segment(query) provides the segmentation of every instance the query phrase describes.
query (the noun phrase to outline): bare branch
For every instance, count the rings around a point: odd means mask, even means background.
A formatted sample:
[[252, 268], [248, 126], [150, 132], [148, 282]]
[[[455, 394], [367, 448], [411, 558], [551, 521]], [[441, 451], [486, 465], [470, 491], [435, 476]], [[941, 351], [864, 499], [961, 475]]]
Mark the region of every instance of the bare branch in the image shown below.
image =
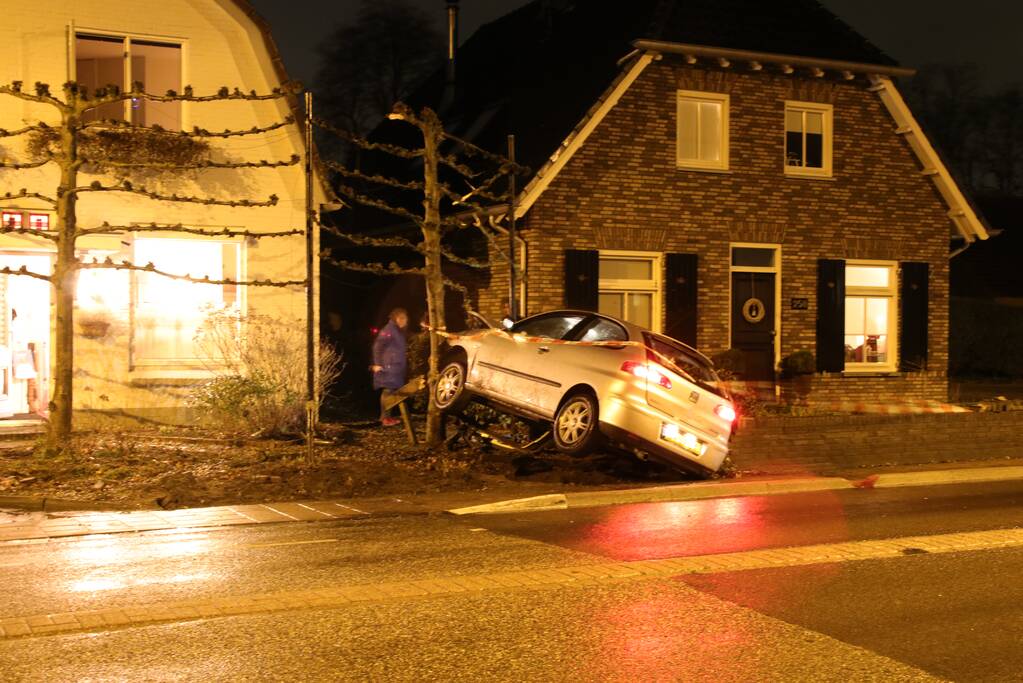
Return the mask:
[[45, 130], [51, 127], [41, 121], [40, 123], [22, 128], [21, 129], [11, 130], [0, 128], [0, 138], [7, 137], [12, 137], [35, 131]]
[[441, 254], [444, 258], [456, 263], [477, 269], [487, 269], [491, 267], [490, 263], [471, 258], [458, 256], [448, 250], [442, 249]]
[[243, 129], [234, 130], [226, 129], [220, 132], [195, 127], [190, 131], [179, 131], [169, 130], [157, 125], [147, 126], [137, 126], [125, 121], [111, 119], [107, 120], [90, 122], [82, 126], [83, 129], [99, 128], [112, 130], [117, 129], [128, 129], [145, 130], [160, 134], [171, 136], [227, 138], [261, 134], [279, 129], [294, 123], [294, 117], [290, 115], [280, 121], [261, 127], [255, 126], [249, 129]]
[[228, 279], [212, 279], [207, 276], [201, 278], [188, 275], [179, 275], [159, 270], [151, 262], [144, 266], [135, 265], [127, 261], [115, 262], [108, 258], [101, 262], [78, 262], [76, 269], [106, 269], [153, 273], [170, 279], [191, 282], [199, 284], [249, 286], [272, 287], [285, 287], [306, 286], [307, 280], [274, 281], [269, 279], [244, 281]]
[[320, 229], [359, 246], [386, 247], [391, 247], [406, 248], [419, 252], [423, 251], [420, 245], [403, 238], [397, 237], [373, 237], [343, 232], [335, 227], [319, 223]]
[[374, 143], [358, 135], [333, 125], [322, 119], [314, 117], [313, 122], [316, 126], [364, 149], [384, 152], [396, 156], [409, 159], [423, 157], [423, 150], [411, 150], [400, 146], [383, 143]]
[[529, 174], [530, 168], [518, 164], [501, 155], [493, 153], [478, 146], [468, 141], [448, 133], [444, 132], [443, 137], [447, 140], [451, 141], [463, 147], [469, 156], [480, 156], [501, 166], [502, 169], [507, 168], [509, 172], [513, 172], [517, 174]]
[[22, 170], [41, 167], [53, 161], [52, 157], [48, 157], [48, 158], [34, 162], [14, 163], [0, 162], [0, 169]]
[[26, 198], [32, 198], [40, 200], [55, 206], [58, 204], [57, 200], [53, 198], [37, 193], [27, 191], [24, 187], [17, 193], [6, 192], [0, 199], [7, 200]]
[[323, 165], [329, 169], [334, 171], [347, 178], [355, 178], [374, 183], [407, 190], [418, 191], [423, 191], [424, 187], [423, 182], [411, 181], [403, 181], [379, 175], [375, 175], [365, 174], [357, 170], [350, 169], [343, 165], [332, 161], [324, 161]]
[[0, 234], [24, 234], [39, 237], [56, 242], [59, 241], [59, 234], [55, 231], [43, 230], [32, 228], [18, 228], [3, 226], [0, 229]]
[[7, 267], [0, 268], [0, 274], [9, 275], [18, 275], [31, 277], [48, 282], [52, 282], [52, 277], [29, 271], [26, 266], [22, 266], [20, 269], [14, 269]]
[[419, 216], [405, 209], [393, 206], [382, 201], [368, 196], [361, 193], [349, 186], [342, 184], [337, 188], [341, 194], [362, 205], [374, 208], [400, 216], [412, 222], [418, 226], [422, 225], [423, 219]]
[[0, 86], [0, 94], [6, 94], [22, 100], [54, 106], [63, 111], [70, 109], [67, 105], [56, 98], [49, 91], [49, 85], [38, 82], [35, 85], [35, 94], [27, 93], [22, 90], [23, 81], [14, 81], [9, 85], [4, 85]]
[[393, 262], [389, 264], [354, 262], [336, 259], [331, 256], [329, 251], [324, 251], [319, 255], [322, 261], [342, 269], [360, 272], [370, 273], [380, 275], [400, 275], [404, 274], [421, 275], [425, 275], [425, 268], [405, 268]]
[[[129, 163], [105, 160], [101, 162], [103, 166], [117, 168], [134, 168], [180, 170], [201, 169], [231, 169], [254, 168], [274, 168], [292, 166], [300, 163], [301, 159], [296, 153], [289, 160], [273, 161], [261, 160], [257, 162], [215, 162], [206, 160], [191, 164], [181, 164], [146, 162]], [[90, 163], [91, 160], [83, 158], [84, 163]]]
[[98, 180], [87, 186], [74, 188], [68, 192], [77, 194], [85, 192], [122, 192], [135, 194], [159, 201], [190, 203], [205, 205], [227, 206], [236, 207], [268, 207], [276, 205], [279, 199], [276, 195], [270, 195], [266, 201], [239, 200], [222, 200], [189, 196], [171, 195], [165, 195], [150, 191], [141, 186], [137, 188], [128, 181], [123, 181], [120, 185], [112, 186], [104, 186]]
[[115, 226], [104, 222], [101, 226], [77, 230], [75, 234], [79, 236], [93, 234], [119, 234], [135, 232], [178, 232], [208, 237], [237, 237], [268, 238], [296, 236], [304, 234], [304, 229], [294, 229], [285, 231], [263, 232], [225, 228], [219, 230], [199, 228], [190, 228], [181, 224], [167, 225], [162, 225], [154, 223], [147, 224]]
[[481, 175], [482, 171], [476, 171], [467, 165], [460, 161], [453, 155], [440, 155], [437, 160], [442, 164], [454, 170], [464, 177], [476, 177]]

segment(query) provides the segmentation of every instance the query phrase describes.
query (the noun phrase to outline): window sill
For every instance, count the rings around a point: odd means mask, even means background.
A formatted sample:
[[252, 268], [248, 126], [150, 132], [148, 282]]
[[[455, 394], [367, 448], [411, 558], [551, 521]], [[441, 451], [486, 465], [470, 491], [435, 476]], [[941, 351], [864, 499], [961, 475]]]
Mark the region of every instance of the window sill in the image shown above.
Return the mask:
[[847, 369], [841, 372], [843, 377], [895, 377], [903, 375], [897, 369], [889, 368], [885, 368], [869, 369], [866, 368], [862, 369]]
[[832, 174], [823, 175], [825, 174], [798, 173], [786, 170], [784, 174], [785, 178], [789, 179], [823, 181], [829, 181], [833, 182], [837, 180]]
[[732, 170], [728, 168], [718, 168], [708, 167], [692, 166], [677, 164], [675, 169], [679, 171], [694, 172], [721, 174], [733, 174]]
[[134, 386], [188, 386], [215, 377], [214, 373], [200, 368], [176, 366], [139, 366], [132, 369], [129, 376], [130, 383]]

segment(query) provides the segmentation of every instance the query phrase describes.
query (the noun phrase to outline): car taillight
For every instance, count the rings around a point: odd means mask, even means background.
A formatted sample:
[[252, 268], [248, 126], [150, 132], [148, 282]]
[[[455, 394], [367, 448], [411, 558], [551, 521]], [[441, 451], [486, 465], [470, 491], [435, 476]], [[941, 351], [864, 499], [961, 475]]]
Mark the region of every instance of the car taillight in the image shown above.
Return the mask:
[[727, 404], [719, 404], [714, 410], [715, 414], [722, 419], [729, 423], [734, 422], [737, 416], [736, 412], [732, 406]]
[[672, 389], [672, 384], [670, 380], [660, 367], [654, 364], [632, 361], [626, 361], [621, 367], [622, 371], [658, 384], [666, 389]]

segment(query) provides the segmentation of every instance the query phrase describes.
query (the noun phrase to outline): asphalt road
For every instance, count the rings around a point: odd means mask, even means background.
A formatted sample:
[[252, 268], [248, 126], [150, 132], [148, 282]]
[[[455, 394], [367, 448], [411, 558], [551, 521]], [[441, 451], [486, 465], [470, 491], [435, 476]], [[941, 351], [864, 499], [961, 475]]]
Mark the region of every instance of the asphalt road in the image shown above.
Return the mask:
[[[671, 577], [389, 599], [329, 609], [309, 609], [0, 640], [0, 679], [13, 681], [130, 680], [616, 681], [1023, 680], [1023, 548], [958, 552]], [[35, 615], [118, 606], [144, 606], [169, 600], [460, 576], [819, 544], [1018, 527], [1023, 519], [1023, 482], [997, 484], [838, 492], [609, 507], [484, 517], [404, 516], [317, 523], [115, 535], [0, 545], [0, 617]]]

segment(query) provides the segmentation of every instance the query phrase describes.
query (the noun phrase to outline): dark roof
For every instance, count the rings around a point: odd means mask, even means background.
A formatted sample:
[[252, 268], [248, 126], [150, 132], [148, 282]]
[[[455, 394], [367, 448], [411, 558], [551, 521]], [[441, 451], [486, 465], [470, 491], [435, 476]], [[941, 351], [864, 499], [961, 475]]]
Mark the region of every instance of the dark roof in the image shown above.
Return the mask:
[[646, 39], [869, 64], [894, 65], [894, 61], [814, 0], [635, 0], [623, 1], [563, 0], [536, 0], [480, 28], [460, 47], [457, 57], [457, 93], [453, 106], [441, 107], [445, 88], [443, 69], [434, 74], [409, 101], [415, 107], [426, 105], [437, 109], [451, 132], [496, 152], [505, 151], [507, 134], [516, 133], [518, 161], [538, 170], [621, 71], [617, 62], [632, 50], [632, 41]]

